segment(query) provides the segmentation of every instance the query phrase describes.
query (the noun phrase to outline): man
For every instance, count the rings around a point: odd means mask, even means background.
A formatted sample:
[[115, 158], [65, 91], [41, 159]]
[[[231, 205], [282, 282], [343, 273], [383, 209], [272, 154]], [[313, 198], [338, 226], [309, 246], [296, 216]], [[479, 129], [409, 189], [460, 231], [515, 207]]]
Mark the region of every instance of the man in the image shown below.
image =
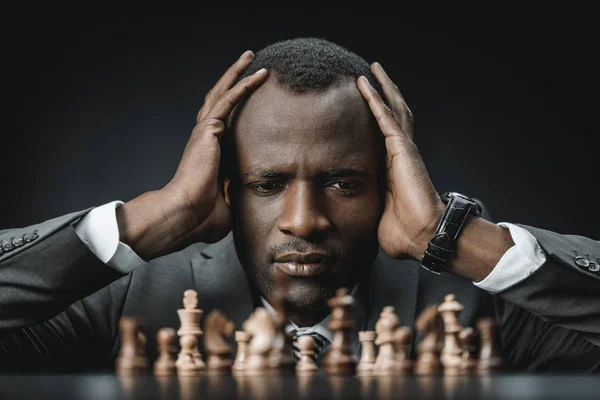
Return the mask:
[[[440, 303], [445, 295], [452, 292], [465, 307], [459, 318], [463, 326], [472, 326], [478, 317], [495, 314], [501, 324], [501, 335], [507, 367], [512, 370], [547, 371], [600, 371], [600, 308], [599, 243], [583, 237], [569, 236], [512, 224], [497, 225], [480, 216], [479, 206], [468, 198], [456, 196], [440, 199], [412, 140], [412, 116], [400, 93], [379, 64], [368, 65], [362, 58], [328, 41], [316, 39], [297, 39], [272, 44], [255, 55], [246, 51], [208, 93], [174, 176], [162, 189], [146, 193], [124, 204], [118, 202], [60, 217], [29, 228], [0, 231], [3, 252], [0, 256], [0, 363], [7, 371], [80, 371], [95, 368], [111, 368], [118, 348], [118, 319], [123, 315], [135, 315], [147, 320], [150, 358], [155, 357], [154, 333], [162, 326], [177, 327], [183, 291], [192, 287], [199, 292], [199, 307], [207, 312], [217, 307], [233, 321], [238, 329], [256, 306], [269, 307], [277, 271], [289, 276], [290, 331], [315, 335], [326, 346], [332, 335], [327, 329], [327, 301], [341, 286], [351, 289], [358, 303], [357, 329], [373, 329], [383, 306], [394, 305], [403, 325], [413, 326], [416, 317], [429, 303]], [[361, 350], [355, 338], [353, 351]]]

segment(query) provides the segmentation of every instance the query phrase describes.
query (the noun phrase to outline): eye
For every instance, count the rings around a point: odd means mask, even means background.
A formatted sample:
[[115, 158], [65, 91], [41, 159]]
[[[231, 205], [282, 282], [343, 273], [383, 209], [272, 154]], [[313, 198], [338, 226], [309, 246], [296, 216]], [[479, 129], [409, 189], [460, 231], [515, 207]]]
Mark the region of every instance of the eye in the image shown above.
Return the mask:
[[341, 194], [346, 195], [352, 195], [356, 193], [358, 188], [359, 188], [359, 184], [355, 182], [347, 181], [336, 181], [328, 184], [328, 186], [340, 192]]
[[285, 185], [282, 183], [275, 181], [267, 181], [265, 182], [261, 182], [253, 183], [249, 185], [251, 189], [257, 193], [262, 194], [268, 194], [276, 192], [283, 188]]

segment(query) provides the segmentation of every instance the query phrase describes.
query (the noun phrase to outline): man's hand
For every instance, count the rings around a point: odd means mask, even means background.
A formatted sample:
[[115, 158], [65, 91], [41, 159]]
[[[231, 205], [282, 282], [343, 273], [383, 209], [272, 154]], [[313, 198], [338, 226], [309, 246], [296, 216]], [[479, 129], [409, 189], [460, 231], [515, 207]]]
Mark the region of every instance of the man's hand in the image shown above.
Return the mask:
[[409, 258], [420, 259], [434, 233], [445, 207], [434, 187], [413, 139], [413, 117], [398, 89], [378, 63], [371, 64], [371, 70], [381, 85], [385, 98], [385, 103], [363, 75], [358, 80], [358, 87], [367, 102], [385, 137], [386, 151], [387, 186], [384, 211], [378, 229], [379, 242], [386, 253], [395, 258]]
[[235, 106], [266, 80], [268, 73], [264, 69], [236, 83], [240, 75], [252, 61], [255, 55], [250, 51], [246, 51], [228, 70], [206, 96], [204, 104], [198, 113], [196, 125], [187, 143], [178, 167], [171, 181], [160, 190], [146, 193], [126, 203], [117, 209], [117, 216], [121, 241], [128, 244], [141, 257], [147, 260], [181, 249], [195, 242], [215, 242], [226, 236], [230, 229], [230, 213], [218, 181], [221, 152], [220, 140], [225, 128], [226, 121]]

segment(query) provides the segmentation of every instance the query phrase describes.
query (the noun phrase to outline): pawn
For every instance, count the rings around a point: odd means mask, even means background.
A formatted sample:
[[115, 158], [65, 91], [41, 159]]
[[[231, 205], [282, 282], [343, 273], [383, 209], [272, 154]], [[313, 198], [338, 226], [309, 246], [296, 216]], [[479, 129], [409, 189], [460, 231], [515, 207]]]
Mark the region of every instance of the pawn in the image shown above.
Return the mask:
[[235, 360], [232, 366], [232, 373], [240, 373], [244, 371], [247, 358], [248, 344], [250, 340], [250, 336], [247, 332], [243, 331], [235, 331], [235, 338], [237, 345], [237, 351]]
[[460, 375], [460, 370], [462, 355], [462, 349], [460, 344], [458, 335], [462, 328], [458, 320], [458, 314], [464, 309], [463, 305], [456, 301], [455, 295], [449, 293], [442, 304], [438, 308], [444, 322], [444, 343], [440, 357], [443, 367], [445, 375]]
[[497, 330], [499, 326], [493, 317], [488, 317], [477, 320], [476, 325], [480, 338], [480, 350], [476, 368], [478, 374], [484, 374], [501, 371], [504, 369], [504, 364]]
[[204, 338], [205, 350], [208, 357], [206, 365], [208, 371], [218, 373], [229, 372], [232, 365], [231, 355], [232, 351], [230, 344], [226, 342], [224, 338], [233, 335], [235, 328], [233, 323], [219, 311], [215, 309], [210, 312], [205, 322], [205, 333]]
[[403, 326], [396, 329], [394, 333], [394, 340], [396, 347], [396, 370], [398, 375], [410, 375], [412, 371], [413, 367], [413, 363], [409, 356], [409, 349], [410, 343], [412, 339], [412, 331], [408, 326]]
[[475, 344], [474, 346], [475, 332], [472, 327], [465, 327], [459, 334], [459, 338], [461, 345], [462, 349], [461, 364], [461, 374], [468, 375], [474, 372], [477, 362], [476, 358], [474, 356]]
[[300, 357], [296, 365], [296, 373], [299, 375], [306, 375], [315, 373], [318, 369], [316, 362], [316, 354], [314, 350], [315, 346], [314, 338], [310, 335], [304, 335], [297, 338], [297, 343], [300, 353]]
[[154, 364], [154, 376], [168, 376], [176, 374], [175, 355], [177, 352], [176, 341], [177, 343], [177, 337], [175, 329], [171, 328], [161, 328], [157, 333], [156, 338], [158, 345], [159, 356], [157, 358]]
[[442, 322], [436, 305], [430, 305], [422, 311], [415, 323], [415, 330], [425, 335], [419, 343], [417, 347], [417, 356], [414, 367], [414, 374], [419, 375], [435, 375], [439, 373], [442, 367], [439, 356], [440, 350], [440, 345], [443, 332]]
[[376, 352], [375, 343], [376, 335], [375, 331], [359, 331], [358, 334], [359, 341], [361, 344], [361, 357], [357, 366], [356, 371], [357, 375], [362, 376], [368, 376], [372, 375], [373, 369], [375, 363], [376, 357]]
[[392, 306], [387, 306], [383, 308], [375, 327], [377, 336], [375, 343], [379, 348], [379, 349], [373, 369], [373, 375], [380, 376], [394, 375], [396, 372], [396, 348], [394, 340], [394, 332], [399, 324], [399, 319], [395, 312], [395, 308]]
[[148, 373], [149, 362], [145, 353], [145, 336], [143, 332], [143, 322], [134, 318], [126, 317], [122, 317], [119, 324], [121, 345], [118, 357], [115, 362], [115, 369], [117, 374], [122, 375], [136, 375]]

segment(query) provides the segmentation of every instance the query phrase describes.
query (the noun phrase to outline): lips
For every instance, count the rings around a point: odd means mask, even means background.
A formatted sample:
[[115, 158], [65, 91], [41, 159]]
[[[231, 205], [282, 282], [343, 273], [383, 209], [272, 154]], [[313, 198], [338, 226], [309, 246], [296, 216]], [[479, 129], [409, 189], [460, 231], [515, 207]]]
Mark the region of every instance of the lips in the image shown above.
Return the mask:
[[326, 272], [332, 264], [332, 257], [323, 253], [289, 253], [276, 257], [274, 261], [277, 268], [286, 273], [292, 276], [299, 277], [312, 277]]

